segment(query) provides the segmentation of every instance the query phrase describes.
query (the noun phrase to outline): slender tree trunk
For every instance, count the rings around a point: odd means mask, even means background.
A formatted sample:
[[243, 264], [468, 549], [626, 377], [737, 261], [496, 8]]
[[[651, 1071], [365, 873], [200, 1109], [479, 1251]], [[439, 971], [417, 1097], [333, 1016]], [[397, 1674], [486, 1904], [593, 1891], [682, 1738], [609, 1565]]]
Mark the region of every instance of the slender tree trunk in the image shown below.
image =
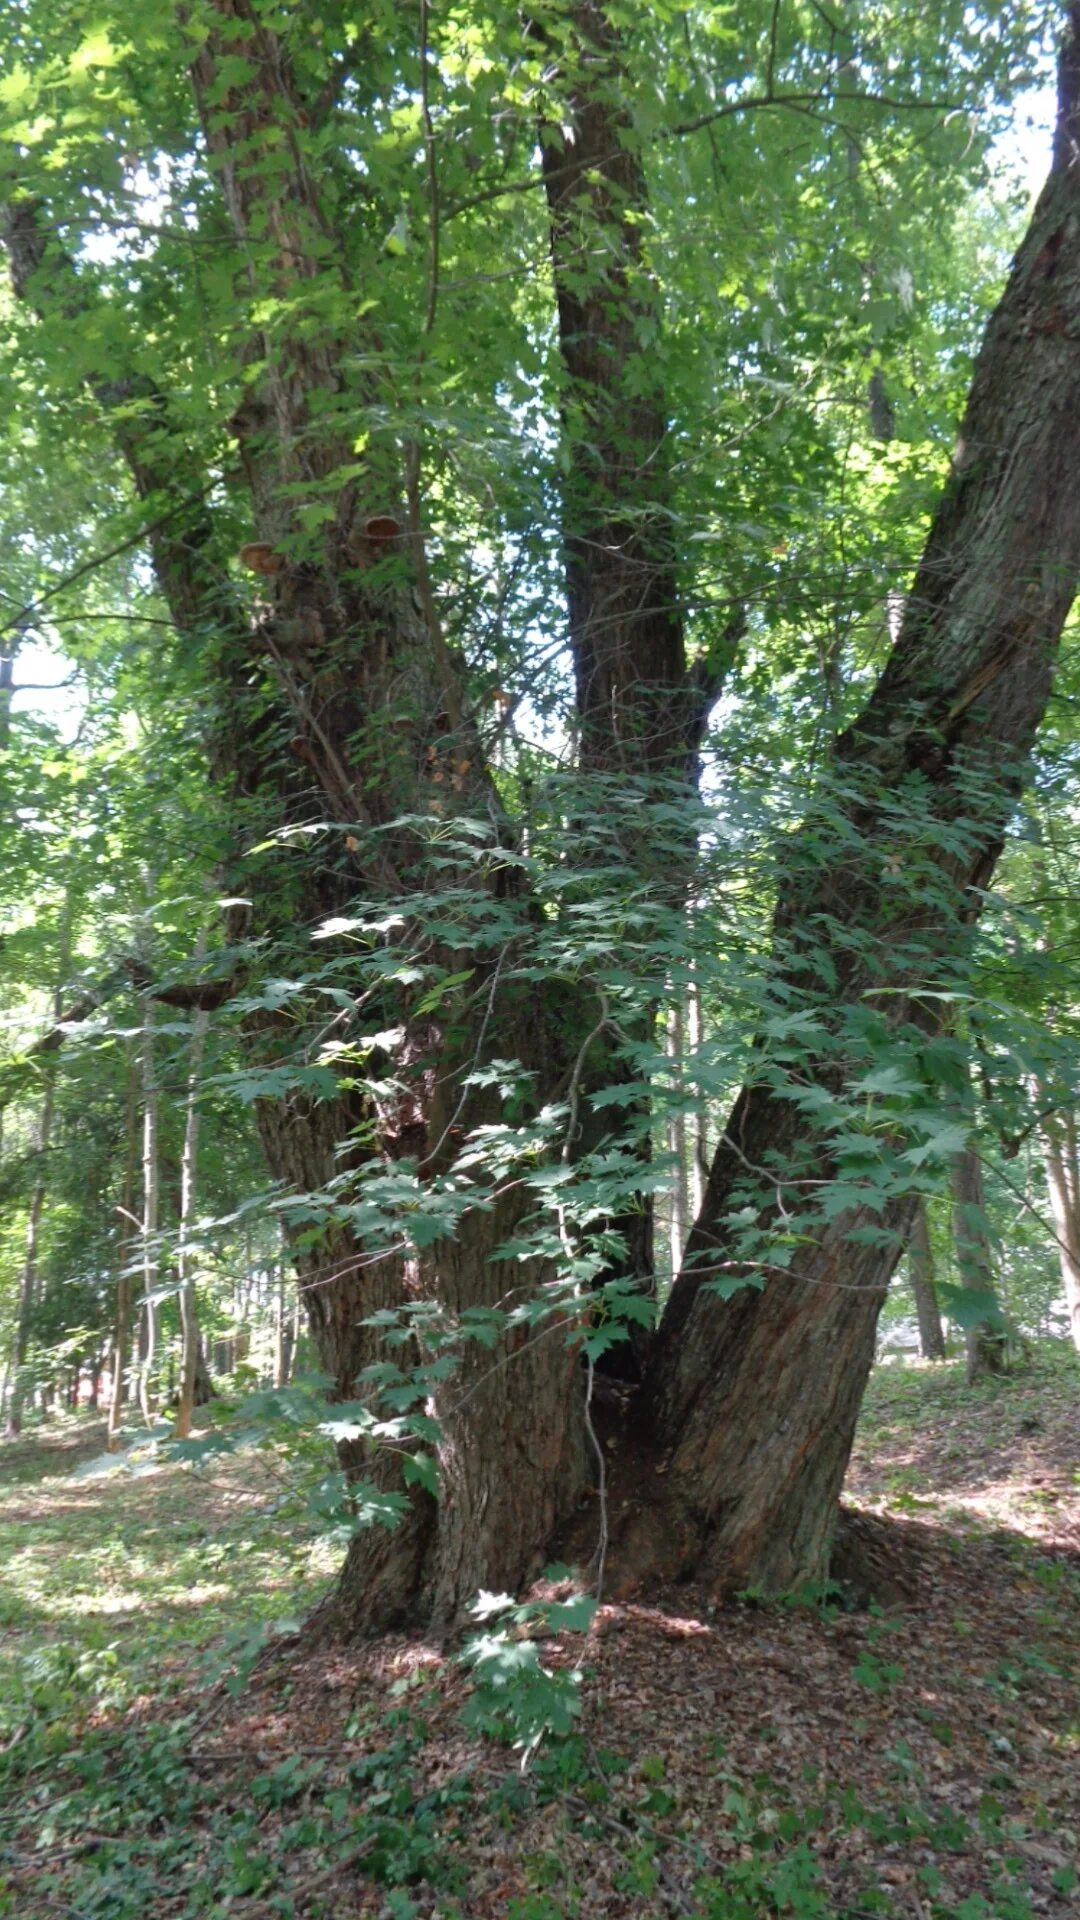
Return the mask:
[[10, 744], [11, 716], [14, 693], [14, 668], [16, 656], [23, 636], [21, 625], [8, 626], [7, 630], [0, 638], [0, 753]]
[[179, 1285], [179, 1305], [182, 1334], [180, 1384], [176, 1415], [176, 1433], [179, 1438], [189, 1438], [196, 1395], [201, 1346], [192, 1252], [190, 1242], [195, 1203], [199, 1112], [197, 1102], [203, 1051], [209, 1018], [207, 1011], [198, 1010], [194, 1016], [190, 1050], [186, 1116], [181, 1166], [181, 1188], [178, 1233], [177, 1262]]
[[1048, 1197], [1053, 1221], [1070, 1334], [1073, 1343], [1080, 1351], [1080, 1159], [1078, 1155], [1076, 1117], [1072, 1110], [1064, 1114], [1049, 1115], [1042, 1125], [1041, 1133]]
[[291, 1378], [295, 1344], [294, 1339], [294, 1319], [287, 1300], [286, 1270], [283, 1262], [278, 1265], [275, 1305], [274, 1387], [283, 1388], [289, 1384]]
[[159, 1092], [156, 1075], [154, 1002], [145, 995], [142, 1002], [142, 1038], [140, 1054], [142, 1110], [142, 1204], [141, 1237], [143, 1292], [141, 1307], [141, 1361], [139, 1381], [139, 1398], [144, 1419], [149, 1423], [156, 1407], [157, 1393], [154, 1376], [158, 1361], [160, 1306], [156, 1293], [160, 1270], [159, 1225], [159, 1156], [158, 1152]]
[[953, 1201], [953, 1237], [956, 1265], [961, 1285], [986, 1304], [986, 1315], [965, 1326], [966, 1374], [969, 1385], [988, 1375], [1008, 1370], [1008, 1339], [998, 1298], [998, 1289], [987, 1221], [981, 1160], [972, 1147], [954, 1156], [951, 1169]]
[[128, 1376], [131, 1338], [132, 1278], [130, 1268], [132, 1229], [134, 1224], [135, 1176], [138, 1151], [138, 1077], [134, 1060], [129, 1050], [127, 1064], [124, 1165], [121, 1202], [118, 1210], [120, 1222], [116, 1245], [115, 1309], [111, 1361], [111, 1392], [106, 1443], [110, 1451], [118, 1448], [123, 1409], [128, 1395]]
[[[703, 1096], [699, 1096], [690, 1125], [691, 1139], [691, 1218], [696, 1221], [703, 1207], [709, 1166], [708, 1105]], [[701, 1055], [704, 1039], [703, 1011], [699, 977], [696, 968], [692, 966], [687, 999], [687, 1026], [691, 1059], [697, 1061]]]
[[[55, 1105], [57, 1054], [48, 1055], [42, 1069], [43, 1084], [34, 1140], [35, 1169], [31, 1192], [21, 1273], [15, 1333], [10, 1368], [12, 1384], [6, 1431], [13, 1436], [20, 1433], [25, 1392], [24, 1370], [28, 1350], [33, 1311], [37, 1300], [41, 1227], [48, 1193], [49, 1162]], [[53, 994], [53, 1017], [59, 1021], [70, 962], [75, 899], [69, 889], [64, 899], [60, 919], [56, 982]], [[0, 706], [0, 720], [5, 716]]]
[[[668, 1121], [668, 1149], [674, 1161], [671, 1187], [670, 1214], [670, 1252], [672, 1271], [678, 1271], [689, 1223], [689, 1170], [687, 1156], [687, 1120], [685, 1110], [680, 1103], [675, 1107]], [[677, 998], [668, 1015], [668, 1050], [673, 1064], [672, 1071], [677, 1085], [681, 1082], [685, 1069], [684, 1013], [682, 1005]]]
[[11, 1360], [12, 1386], [8, 1412], [7, 1429], [9, 1436], [16, 1436], [21, 1430], [26, 1387], [25, 1370], [34, 1307], [37, 1299], [40, 1232], [48, 1189], [47, 1157], [50, 1149], [55, 1097], [55, 1065], [48, 1069], [37, 1120], [34, 1147], [36, 1167], [31, 1193], [19, 1286], [18, 1306]]
[[945, 1358], [946, 1350], [944, 1333], [934, 1279], [933, 1260], [925, 1199], [920, 1196], [915, 1203], [908, 1249], [909, 1270], [918, 1321], [921, 1354], [924, 1359], [939, 1360]]

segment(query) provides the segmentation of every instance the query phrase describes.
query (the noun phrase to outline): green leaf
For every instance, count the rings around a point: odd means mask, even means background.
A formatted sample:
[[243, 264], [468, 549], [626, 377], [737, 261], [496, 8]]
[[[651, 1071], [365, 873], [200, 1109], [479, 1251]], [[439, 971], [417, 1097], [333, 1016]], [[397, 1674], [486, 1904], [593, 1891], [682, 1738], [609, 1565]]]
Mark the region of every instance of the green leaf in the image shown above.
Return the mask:
[[995, 1293], [988, 1289], [958, 1285], [942, 1281], [937, 1287], [940, 1304], [947, 1317], [966, 1331], [986, 1326], [996, 1331], [1006, 1331], [1007, 1324]]
[[417, 1484], [433, 1497], [437, 1498], [439, 1477], [437, 1459], [429, 1452], [419, 1452], [415, 1454], [407, 1454], [403, 1456], [403, 1474], [406, 1484]]
[[566, 1631], [587, 1632], [595, 1617], [598, 1604], [596, 1598], [586, 1593], [578, 1593], [563, 1601], [546, 1603], [546, 1612], [549, 1625], [556, 1631]]

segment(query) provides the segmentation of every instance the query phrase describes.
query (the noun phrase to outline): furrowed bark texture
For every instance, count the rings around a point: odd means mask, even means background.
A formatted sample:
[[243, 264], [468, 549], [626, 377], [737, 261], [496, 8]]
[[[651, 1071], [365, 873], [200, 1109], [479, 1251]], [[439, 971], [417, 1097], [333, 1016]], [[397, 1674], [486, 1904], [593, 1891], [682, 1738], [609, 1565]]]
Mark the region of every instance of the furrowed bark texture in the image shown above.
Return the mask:
[[[309, 930], [363, 902], [399, 903], [432, 886], [423, 822], [449, 822], [457, 809], [491, 823], [493, 853], [515, 845], [470, 716], [464, 673], [443, 643], [426, 583], [417, 456], [377, 423], [394, 380], [379, 381], [384, 351], [368, 320], [339, 250], [333, 167], [306, 164], [306, 132], [327, 109], [304, 99], [283, 39], [241, 0], [211, 0], [192, 15], [192, 94], [236, 246], [236, 330], [246, 374], [222, 463], [238, 464], [263, 593], [257, 604], [234, 586], [208, 472], [172, 424], [168, 399], [119, 360], [114, 338], [92, 390], [147, 513], [152, 563], [178, 632], [210, 662], [219, 697], [207, 753], [252, 842], [286, 828], [322, 831], [237, 867], [229, 886], [252, 897], [251, 934], [294, 961]], [[470, 1070], [509, 1055], [533, 1074], [536, 1103], [561, 1099], [595, 1012], [592, 995], [531, 985], [528, 1005], [503, 991], [490, 949], [444, 945], [416, 934], [426, 965], [472, 977], [434, 1011], [398, 985], [364, 1008], [363, 1025], [385, 1033], [372, 1072], [389, 1092], [260, 1100], [257, 1119], [269, 1167], [287, 1190], [344, 1202], [318, 1247], [295, 1246], [301, 1289], [321, 1362], [345, 1400], [366, 1368], [390, 1359], [405, 1369], [436, 1351], [419, 1320], [409, 1350], [391, 1347], [371, 1316], [432, 1301], [459, 1357], [449, 1378], [432, 1378], [426, 1409], [438, 1423], [439, 1503], [414, 1487], [403, 1526], [357, 1537], [328, 1624], [352, 1633], [418, 1617], [449, 1625], [479, 1585], [515, 1590], [537, 1569], [584, 1483], [579, 1373], [568, 1312], [496, 1334], [494, 1347], [461, 1338], [464, 1318], [541, 1295], [553, 1279], [497, 1255], [527, 1206], [520, 1185], [486, 1186], [444, 1241], [424, 1249], [358, 1236], [349, 1225], [350, 1175], [404, 1161], [438, 1178], [471, 1130], [501, 1117], [495, 1092], [467, 1085]], [[970, 812], [969, 778], [1027, 752], [1047, 693], [1052, 655], [1080, 568], [1080, 188], [1074, 158], [1076, 55], [1067, 54], [1054, 171], [983, 350], [955, 464], [891, 662], [861, 719], [835, 746], [835, 766], [856, 788], [835, 868], [822, 878], [820, 829], [795, 845], [777, 916], [777, 944], [798, 962], [815, 940], [832, 944], [840, 1006], [889, 986], [896, 1020], [929, 1032], [934, 1019], [914, 997], [940, 933], [934, 911], [895, 888], [891, 917], [882, 913], [883, 873], [899, 854], [880, 795], [918, 776], [944, 831]], [[640, 238], [646, 197], [639, 150], [620, 98], [619, 46], [601, 10], [588, 3], [574, 12], [575, 70], [561, 88], [567, 135], [542, 140], [572, 459], [564, 509], [567, 577], [583, 768], [600, 779], [691, 777], [702, 730], [739, 632], [737, 617], [702, 667], [686, 668], [668, 491], [664, 396], [655, 381], [623, 382], [658, 314]], [[789, 1274], [724, 1306], [702, 1283], [724, 1255], [727, 1211], [736, 1188], [763, 1167], [783, 1198], [784, 1162], [807, 1162], [806, 1123], [778, 1084], [747, 1087], [720, 1144], [642, 1402], [672, 1470], [656, 1567], [705, 1572], [718, 1585], [788, 1586], [820, 1574], [893, 1252], [852, 1245], [846, 1234], [868, 1219], [852, 1209], [799, 1253]], [[4, 228], [16, 293], [77, 325], [87, 296], [78, 272], [48, 240], [48, 210], [32, 197], [12, 201]], [[1006, 772], [963, 851], [955, 834], [931, 862], [959, 933], [992, 866], [1016, 781]], [[517, 867], [497, 858], [439, 872], [438, 884], [528, 921]], [[297, 1025], [267, 1008], [248, 1015], [246, 1042], [255, 1067], [295, 1058]], [[349, 1446], [342, 1457], [355, 1477], [399, 1489], [398, 1456]], [[626, 858], [670, 900], [684, 897], [686, 863], [671, 872], [631, 839]], [[900, 1247], [911, 1205], [899, 1199], [887, 1219]], [[304, 1035], [317, 1058], [319, 1013], [313, 1008]], [[589, 1067], [585, 1088], [610, 1072], [608, 1058]], [[300, 507], [331, 508], [312, 528]]]
[[[446, 816], [458, 807], [491, 819], [510, 845], [514, 837], [487, 772], [458, 667], [449, 660], [426, 593], [421, 529], [397, 509], [404, 484], [392, 446], [373, 452], [366, 475], [340, 489], [323, 545], [272, 575], [274, 609], [265, 644], [297, 724], [293, 745], [337, 820], [359, 824], [339, 882], [341, 896], [402, 899], [432, 882], [415, 816]], [[534, 1346], [517, 1368], [505, 1335], [494, 1352], [464, 1344], [459, 1371], [431, 1392], [428, 1411], [441, 1422], [439, 1503], [414, 1490], [407, 1520], [393, 1532], [359, 1535], [343, 1575], [337, 1618], [353, 1631], [424, 1613], [449, 1622], [482, 1583], [517, 1587], [536, 1567], [546, 1531], [580, 1491], [572, 1354], [564, 1330]], [[403, 1035], [390, 1057], [404, 1091], [381, 1109], [343, 1116], [340, 1105], [262, 1104], [259, 1120], [268, 1156], [294, 1189], [318, 1191], [350, 1161], [341, 1144], [361, 1121], [383, 1159], [413, 1157], [433, 1174], [445, 1163], [447, 1137], [497, 1117], [493, 1096], [462, 1092], [462, 1074], [492, 1055], [510, 1053], [542, 1068], [541, 1086], [562, 1071], [564, 1046], [542, 1003], [523, 1037], [519, 1007], [487, 1017], [491, 958], [477, 955], [475, 994], [439, 1018], [411, 1017], [407, 994], [387, 1011]], [[203, 44], [192, 69], [196, 100], [239, 242], [270, 244], [284, 291], [323, 272], [332, 223], [293, 142], [294, 165], [269, 176], [258, 164], [264, 139], [277, 133], [295, 95], [280, 43], [228, 0], [214, 8], [221, 25]], [[267, 369], [234, 418], [260, 540], [286, 556], [297, 539], [288, 491], [354, 467], [355, 419], [371, 393], [345, 369], [357, 346], [305, 328], [281, 342], [258, 338], [252, 347]], [[434, 1298], [449, 1323], [506, 1295], [508, 1275], [488, 1257], [506, 1230], [506, 1208], [464, 1215], [455, 1236], [426, 1256], [356, 1246], [346, 1230], [323, 1243], [317, 1269], [300, 1278], [321, 1357], [332, 1364], [339, 1394], [353, 1392], [357, 1373], [386, 1356], [385, 1333], [366, 1324], [374, 1312]], [[494, 864], [457, 880], [509, 903], [520, 890], [513, 869]], [[253, 67], [253, 78], [221, 101], [216, 83], [222, 60], [240, 50]], [[348, 1462], [384, 1485], [400, 1485], [400, 1462], [387, 1452]], [[313, 925], [336, 905], [305, 882], [304, 918]], [[505, 1489], [518, 1459], [532, 1462], [528, 1499]], [[459, 950], [445, 955], [448, 971], [469, 958]]]
[[[917, 996], [936, 959], [962, 953], [962, 928], [976, 917], [1050, 688], [1057, 644], [1080, 580], [1080, 157], [1080, 10], [1069, 9], [1070, 37], [1059, 64], [1059, 110], [1052, 169], [981, 350], [949, 477], [888, 665], [861, 716], [835, 743], [833, 767], [856, 790], [829, 861], [827, 824], [814, 820], [797, 840], [779, 891], [777, 952], [803, 959], [815, 940], [827, 949], [837, 976], [836, 1001], [849, 1004], [887, 990], [890, 1020], [919, 1036], [935, 1030], [938, 1003]], [[780, 1589], [823, 1577], [856, 1414], [871, 1361], [877, 1316], [910, 1222], [912, 1201], [893, 1201], [885, 1217], [855, 1205], [795, 1254], [790, 1269], [725, 1304], [704, 1285], [725, 1253], [727, 1214], [750, 1169], [766, 1169], [762, 1205], [778, 1217], [787, 1147], [795, 1147], [795, 1109], [782, 1088], [754, 1083], [741, 1093], [713, 1163], [704, 1204], [663, 1322], [650, 1383], [650, 1415], [670, 1461], [670, 1481], [699, 1542], [698, 1564], [719, 1587]], [[919, 782], [941, 838], [937, 846], [898, 845], [888, 798]], [[889, 884], [922, 858], [923, 892], [906, 906]], [[893, 1243], [875, 1250], [851, 1241], [851, 1232], [886, 1225]], [[817, 1065], [821, 1085], [835, 1084], [838, 1063], [829, 1055]], [[804, 977], [797, 967], [787, 978], [797, 993]]]
[[[231, 423], [250, 506], [253, 562], [264, 573], [262, 603], [252, 611], [232, 583], [205, 476], [173, 427], [166, 398], [111, 363], [91, 384], [138, 495], [153, 512], [150, 546], [157, 578], [179, 633], [205, 650], [221, 692], [209, 744], [211, 766], [255, 840], [292, 826], [327, 829], [315, 859], [309, 843], [281, 850], [227, 877], [253, 900], [249, 933], [287, 947], [358, 900], [400, 902], [433, 883], [418, 819], [445, 820], [458, 810], [492, 821], [495, 841], [514, 842], [469, 717], [461, 670], [448, 654], [422, 589], [421, 529], [404, 525], [402, 459], [391, 434], [375, 439], [360, 473], [354, 444], [372, 398], [369, 375], [352, 369], [379, 363], [379, 342], [356, 328], [344, 340], [307, 314], [270, 335], [253, 323], [242, 354], [253, 373]], [[540, 1565], [548, 1535], [580, 1494], [583, 1470], [579, 1371], [565, 1317], [526, 1340], [501, 1332], [493, 1350], [464, 1342], [459, 1372], [433, 1386], [427, 1412], [442, 1424], [440, 1504], [414, 1489], [404, 1524], [358, 1537], [332, 1615], [338, 1628], [371, 1630], [424, 1613], [449, 1622], [481, 1585], [516, 1588]], [[567, 996], [495, 999], [493, 957], [426, 940], [425, 959], [452, 972], [475, 960], [472, 994], [423, 1017], [395, 987], [364, 1019], [401, 1036], [387, 1041], [378, 1064], [392, 1094], [258, 1100], [257, 1123], [270, 1170], [288, 1192], [319, 1195], [369, 1162], [415, 1161], [434, 1178], [472, 1127], [501, 1118], [496, 1095], [462, 1088], [464, 1074], [494, 1056], [516, 1057], [536, 1073], [538, 1099], [567, 1078]], [[281, 41], [238, 0], [217, 0], [201, 12], [191, 73], [195, 103], [238, 247], [237, 315], [336, 272], [333, 221], [302, 156], [306, 112]], [[513, 1304], [524, 1282], [490, 1254], [516, 1223], [522, 1202], [484, 1194], [453, 1239], [419, 1257], [398, 1245], [365, 1245], [342, 1219], [312, 1248], [293, 1235], [300, 1285], [320, 1361], [341, 1400], [356, 1396], [358, 1374], [388, 1359], [405, 1367], [426, 1357], [419, 1337], [403, 1353], [370, 1319], [433, 1298], [451, 1330], [466, 1308]], [[87, 298], [75, 267], [51, 241], [46, 207], [30, 196], [10, 203], [4, 228], [15, 291], [32, 305], [79, 322]], [[512, 909], [521, 891], [515, 868], [497, 858], [436, 877]], [[248, 1056], [256, 1067], [295, 1055], [296, 1025], [264, 1009], [247, 1017]], [[350, 1443], [341, 1450], [346, 1469], [386, 1490], [402, 1487], [398, 1454]], [[297, 506], [314, 493], [334, 501], [334, 513], [312, 535]]]
[[662, 325], [661, 301], [642, 245], [648, 217], [648, 189], [617, 32], [600, 6], [590, 0], [573, 11], [572, 65], [558, 117], [541, 125], [542, 165], [549, 212], [561, 355], [565, 374], [563, 416], [570, 468], [563, 490], [564, 551], [583, 772], [641, 775], [688, 773], [742, 629], [738, 618], [718, 640], [714, 656], [688, 672], [674, 524], [666, 398], [651, 350]]

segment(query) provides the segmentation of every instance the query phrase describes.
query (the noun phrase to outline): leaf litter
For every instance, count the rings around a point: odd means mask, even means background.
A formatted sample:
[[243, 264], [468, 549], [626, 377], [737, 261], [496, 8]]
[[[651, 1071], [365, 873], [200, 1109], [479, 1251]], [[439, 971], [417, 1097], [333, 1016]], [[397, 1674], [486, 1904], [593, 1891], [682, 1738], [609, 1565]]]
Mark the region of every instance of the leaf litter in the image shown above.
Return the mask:
[[[0, 1827], [0, 1916], [306, 1917], [317, 1920], [582, 1920], [671, 1913], [730, 1920], [776, 1915], [1034, 1920], [1076, 1913], [1080, 1836], [1080, 1510], [1076, 1365], [1038, 1361], [1008, 1380], [967, 1391], [952, 1368], [879, 1368], [868, 1396], [845, 1496], [862, 1546], [903, 1603], [851, 1613], [830, 1593], [813, 1604], [720, 1606], [690, 1585], [599, 1609], [588, 1634], [551, 1634], [542, 1647], [547, 1668], [581, 1670], [581, 1717], [572, 1732], [527, 1756], [465, 1727], [470, 1676], [453, 1654], [403, 1634], [352, 1648], [316, 1649], [294, 1626], [326, 1578], [314, 1559], [275, 1566], [264, 1535], [244, 1557], [244, 1527], [266, 1501], [257, 1468], [220, 1467], [212, 1489], [170, 1467], [144, 1480], [76, 1486], [41, 1442], [0, 1453], [0, 1526], [16, 1515], [24, 1556], [46, 1551], [69, 1602], [78, 1588], [63, 1572], [93, 1534], [191, 1536], [189, 1562], [152, 1597], [116, 1568], [124, 1611], [160, 1622], [162, 1685], [104, 1691], [29, 1768], [10, 1767], [28, 1732], [7, 1734], [8, 1784]], [[176, 1781], [171, 1804], [85, 1786], [94, 1740], [114, 1742], [119, 1778], [165, 1750]], [[207, 1686], [207, 1627], [224, 1628], [256, 1578], [266, 1629]], [[16, 1602], [3, 1614], [14, 1647], [57, 1648], [73, 1619], [45, 1581], [31, 1610]], [[218, 1549], [220, 1592], [203, 1563]]]

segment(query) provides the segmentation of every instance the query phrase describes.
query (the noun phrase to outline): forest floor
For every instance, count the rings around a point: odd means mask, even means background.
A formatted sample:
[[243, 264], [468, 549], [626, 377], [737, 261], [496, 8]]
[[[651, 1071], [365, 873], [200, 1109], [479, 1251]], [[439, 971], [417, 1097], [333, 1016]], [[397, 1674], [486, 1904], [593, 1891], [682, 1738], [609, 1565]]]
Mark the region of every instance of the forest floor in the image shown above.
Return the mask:
[[0, 1448], [0, 1915], [25, 1920], [434, 1920], [573, 1920], [683, 1914], [702, 1920], [1018, 1919], [1076, 1914], [1080, 1863], [1080, 1363], [1044, 1349], [1016, 1376], [969, 1391], [956, 1367], [881, 1367], [871, 1383], [846, 1494], [873, 1553], [896, 1572], [906, 1599], [893, 1608], [847, 1613], [833, 1595], [814, 1604], [718, 1609], [689, 1587], [645, 1604], [602, 1605], [587, 1632], [545, 1632], [543, 1606], [488, 1645], [479, 1669], [406, 1636], [347, 1651], [312, 1653], [295, 1628], [326, 1584], [336, 1554], [283, 1505], [294, 1469], [270, 1447], [213, 1460], [202, 1474], [148, 1460], [116, 1476], [96, 1477], [102, 1429], [83, 1418]]

